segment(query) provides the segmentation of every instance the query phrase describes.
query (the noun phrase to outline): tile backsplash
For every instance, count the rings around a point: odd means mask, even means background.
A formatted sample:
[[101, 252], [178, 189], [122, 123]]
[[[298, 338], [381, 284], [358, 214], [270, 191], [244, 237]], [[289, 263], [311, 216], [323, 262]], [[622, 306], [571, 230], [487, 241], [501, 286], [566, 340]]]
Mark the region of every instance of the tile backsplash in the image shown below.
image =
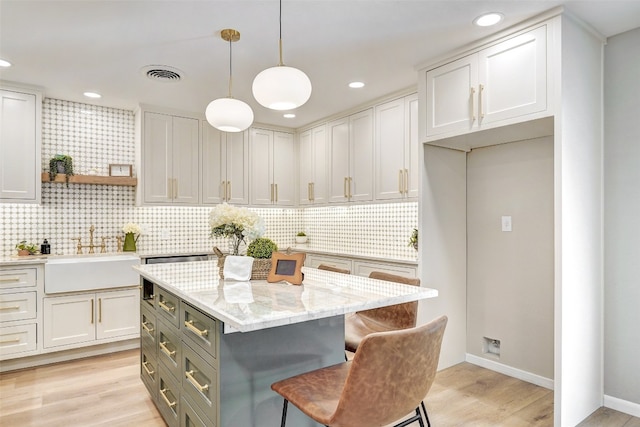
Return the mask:
[[[94, 244], [99, 245], [102, 237], [106, 237], [107, 252], [114, 252], [116, 248], [115, 236], [122, 235], [122, 226], [129, 221], [141, 224], [143, 234], [138, 241], [138, 251], [142, 253], [178, 253], [211, 252], [213, 245], [226, 249], [228, 245], [225, 239], [209, 237], [208, 217], [211, 207], [135, 206], [136, 188], [106, 185], [72, 185], [42, 183], [42, 205], [0, 203], [0, 256], [7, 257], [15, 254], [14, 245], [22, 239], [39, 244], [45, 237], [50, 241], [52, 254], [73, 254], [76, 250], [76, 243], [72, 238], [81, 236], [83, 245], [89, 244], [89, 226], [95, 225]], [[308, 247], [313, 249], [409, 260], [416, 259], [416, 252], [407, 245], [412, 228], [417, 226], [418, 210], [417, 202], [295, 208], [250, 208], [264, 218], [266, 226], [266, 236], [272, 239], [282, 248], [292, 245], [297, 231], [304, 230], [309, 236]], [[107, 175], [109, 163], [134, 163], [135, 157], [134, 112], [55, 99], [45, 98], [43, 102], [42, 153], [42, 169], [48, 171], [48, 161], [54, 154], [68, 154], [73, 158], [76, 174], [87, 174], [94, 171], [99, 175]]]

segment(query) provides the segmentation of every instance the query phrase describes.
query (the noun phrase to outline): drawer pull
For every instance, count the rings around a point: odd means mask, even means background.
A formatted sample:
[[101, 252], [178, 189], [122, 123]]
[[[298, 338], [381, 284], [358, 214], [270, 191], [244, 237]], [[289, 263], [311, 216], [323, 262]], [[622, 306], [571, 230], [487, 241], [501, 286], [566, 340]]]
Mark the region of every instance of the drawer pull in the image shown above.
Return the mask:
[[165, 394], [168, 389], [165, 388], [160, 390], [161, 395], [164, 400], [169, 407], [171, 408], [175, 407], [177, 402], [176, 401], [172, 402], [167, 398], [166, 394]]
[[174, 312], [175, 311], [175, 307], [171, 307], [167, 305], [165, 301], [159, 300], [159, 302], [158, 303], [161, 308], [170, 313]]
[[159, 343], [160, 346], [162, 351], [168, 356], [172, 358], [175, 355], [176, 351], [170, 351], [166, 346], [167, 341], [164, 341]]
[[153, 374], [156, 372], [153, 370], [151, 370], [146, 366], [150, 363], [146, 361], [142, 363], [142, 365], [147, 374], [151, 377], [153, 377]]
[[208, 331], [207, 329], [201, 330], [194, 326], [194, 320], [184, 321], [185, 326], [190, 330], [201, 337], [206, 336], [208, 335]]
[[16, 310], [20, 309], [20, 306], [9, 306], [5, 307], [0, 307], [0, 310]]
[[206, 384], [204, 386], [199, 384], [198, 382], [193, 376], [194, 371], [193, 370], [189, 371], [185, 371], [185, 375], [189, 382], [201, 392], [203, 393], [207, 391], [209, 387], [209, 386], [210, 385]]
[[147, 333], [151, 334], [154, 330], [155, 329], [146, 325], [148, 325], [147, 322], [142, 322], [142, 327]]
[[20, 278], [18, 277], [9, 277], [7, 278], [0, 278], [0, 282], [6, 283], [11, 282], [19, 282], [20, 280]]
[[7, 340], [0, 341], [0, 344], [4, 344], [19, 343], [20, 341], [20, 339], [18, 338], [15, 339]]

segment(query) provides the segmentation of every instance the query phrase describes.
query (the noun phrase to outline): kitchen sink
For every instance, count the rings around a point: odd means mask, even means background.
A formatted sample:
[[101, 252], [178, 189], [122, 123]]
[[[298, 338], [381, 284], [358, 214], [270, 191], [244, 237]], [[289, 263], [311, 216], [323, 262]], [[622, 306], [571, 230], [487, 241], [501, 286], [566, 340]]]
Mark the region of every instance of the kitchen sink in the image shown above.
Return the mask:
[[44, 265], [45, 271], [45, 293], [50, 294], [67, 292], [86, 291], [130, 286], [134, 286], [139, 283], [139, 276], [131, 267], [140, 264], [139, 256], [126, 254], [108, 255], [95, 254], [97, 255], [58, 257], [50, 257]]

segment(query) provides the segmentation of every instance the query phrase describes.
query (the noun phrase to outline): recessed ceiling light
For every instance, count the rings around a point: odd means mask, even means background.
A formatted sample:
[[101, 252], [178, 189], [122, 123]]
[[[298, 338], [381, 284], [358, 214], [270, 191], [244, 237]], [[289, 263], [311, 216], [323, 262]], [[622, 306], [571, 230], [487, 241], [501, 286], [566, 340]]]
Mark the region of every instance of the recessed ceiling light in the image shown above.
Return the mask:
[[9, 61], [2, 59], [0, 59], [0, 67], [10, 67], [12, 65]]
[[362, 82], [358, 81], [350, 82], [348, 86], [351, 88], [361, 88], [365, 86], [366, 85]]
[[286, 113], [282, 115], [284, 116], [282, 117], [287, 118], [294, 118], [297, 116], [293, 113]]
[[494, 12], [486, 13], [474, 19], [473, 23], [478, 26], [485, 27], [494, 25], [502, 21], [504, 17], [503, 13]]
[[86, 91], [88, 92], [84, 92], [84, 96], [90, 98], [97, 99], [102, 97], [99, 93], [95, 92]]

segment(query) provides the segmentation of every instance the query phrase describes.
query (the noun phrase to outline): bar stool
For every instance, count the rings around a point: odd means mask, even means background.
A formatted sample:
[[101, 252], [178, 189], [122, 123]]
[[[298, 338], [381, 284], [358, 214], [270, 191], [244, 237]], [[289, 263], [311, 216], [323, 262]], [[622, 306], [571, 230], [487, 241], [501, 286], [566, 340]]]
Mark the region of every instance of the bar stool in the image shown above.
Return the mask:
[[351, 274], [350, 270], [346, 269], [343, 269], [324, 264], [320, 264], [317, 268], [321, 270], [329, 271], [346, 274]]
[[[352, 360], [299, 375], [273, 383], [271, 388], [284, 398], [281, 427], [285, 427], [289, 401], [312, 419], [326, 426], [337, 427], [357, 427], [389, 424], [414, 412], [409, 418], [397, 423], [395, 427], [405, 426], [416, 421], [424, 427], [420, 405], [430, 389], [436, 374], [442, 340], [447, 322], [447, 316], [442, 316], [421, 327], [369, 334], [364, 338]], [[430, 422], [425, 411], [424, 415], [429, 426]]]

